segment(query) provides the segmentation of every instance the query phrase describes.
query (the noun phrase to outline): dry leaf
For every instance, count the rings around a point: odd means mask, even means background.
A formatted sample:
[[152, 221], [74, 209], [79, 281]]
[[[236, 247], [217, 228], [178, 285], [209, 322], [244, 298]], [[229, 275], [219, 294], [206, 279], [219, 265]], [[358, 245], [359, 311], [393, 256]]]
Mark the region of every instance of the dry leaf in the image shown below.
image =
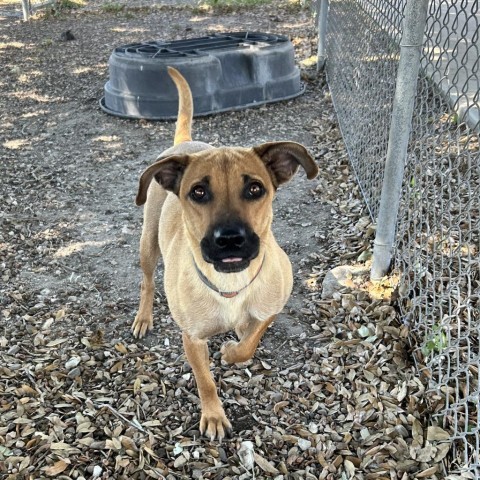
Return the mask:
[[16, 392], [18, 396], [29, 396], [34, 397], [38, 396], [38, 392], [29, 386], [30, 385], [23, 384], [21, 387], [16, 389]]
[[416, 455], [415, 459], [419, 462], [423, 463], [427, 463], [431, 461], [435, 456], [437, 452], [437, 448], [436, 447], [432, 445], [427, 443], [427, 445], [423, 448], [417, 449], [416, 451]]
[[397, 395], [397, 400], [398, 402], [402, 402], [403, 400], [407, 395], [408, 390], [407, 387], [407, 382], [403, 382], [402, 386], [399, 391]]
[[435, 456], [433, 462], [437, 463], [443, 460], [446, 456], [450, 450], [451, 446], [450, 443], [443, 443], [436, 445], [437, 449], [437, 452]]
[[183, 454], [181, 454], [175, 459], [174, 463], [174, 467], [176, 468], [180, 468], [184, 466], [187, 462], [188, 461]]
[[55, 451], [58, 450], [64, 450], [69, 451], [72, 453], [77, 452], [75, 453], [80, 453], [80, 451], [75, 447], [71, 445], [64, 442], [52, 442], [50, 445], [50, 449]]
[[259, 453], [254, 452], [254, 460], [257, 465], [264, 471], [268, 473], [278, 475], [280, 472], [269, 462], [264, 458], [258, 454]]
[[134, 394], [136, 394], [140, 391], [141, 385], [141, 380], [140, 378], [136, 378], [136, 379], [133, 386], [133, 390]]
[[436, 441], [441, 441], [448, 440], [450, 439], [450, 435], [448, 432], [437, 426], [429, 426], [427, 430], [427, 440], [431, 442]]
[[355, 466], [350, 460], [346, 459], [345, 458], [344, 463], [345, 469], [349, 477], [350, 478], [354, 478], [355, 476], [356, 469]]
[[289, 403], [288, 401], [282, 401], [275, 404], [273, 409], [274, 413], [278, 414], [279, 411], [286, 406], [290, 404]]
[[436, 466], [433, 466], [424, 470], [416, 475], [415, 478], [424, 478], [428, 477], [432, 475], [438, 471], [438, 465], [434, 465]]
[[44, 468], [43, 470], [47, 476], [55, 476], [61, 473], [66, 470], [66, 469], [70, 463], [70, 461], [66, 460], [59, 460], [52, 465]]
[[114, 438], [110, 439], [107, 439], [105, 443], [105, 447], [108, 449], [115, 450], [120, 450], [122, 446], [120, 441], [118, 439]]
[[415, 418], [413, 421], [412, 426], [413, 446], [418, 447], [422, 447], [424, 443], [423, 432], [423, 427], [419, 421]]
[[127, 348], [125, 347], [123, 343], [119, 343], [115, 344], [115, 349], [121, 353], [123, 354], [127, 354], [128, 352]]
[[70, 340], [67, 338], [61, 338], [59, 339], [53, 340], [47, 343], [46, 346], [47, 347], [56, 347]]

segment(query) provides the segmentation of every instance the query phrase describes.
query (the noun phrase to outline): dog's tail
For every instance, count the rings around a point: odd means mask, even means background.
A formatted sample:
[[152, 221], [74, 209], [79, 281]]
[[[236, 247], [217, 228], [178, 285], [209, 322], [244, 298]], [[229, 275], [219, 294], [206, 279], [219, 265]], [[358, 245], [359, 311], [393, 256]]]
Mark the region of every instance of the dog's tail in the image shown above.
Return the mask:
[[174, 141], [174, 145], [180, 144], [180, 143], [192, 140], [191, 135], [191, 130], [193, 114], [193, 101], [190, 87], [185, 79], [178, 70], [172, 67], [167, 67], [170, 76], [177, 87], [179, 99], [179, 106]]

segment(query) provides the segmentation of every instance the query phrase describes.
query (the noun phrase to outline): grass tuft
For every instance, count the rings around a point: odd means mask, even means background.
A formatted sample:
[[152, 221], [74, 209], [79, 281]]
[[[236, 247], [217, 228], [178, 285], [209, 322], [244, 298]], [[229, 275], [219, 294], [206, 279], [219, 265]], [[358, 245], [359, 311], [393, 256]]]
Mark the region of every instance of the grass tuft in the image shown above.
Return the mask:
[[257, 7], [258, 6], [270, 4], [273, 0], [199, 0], [199, 11], [212, 10], [220, 11], [226, 13], [232, 12], [239, 8]]
[[125, 6], [118, 3], [107, 3], [101, 6], [101, 8], [103, 12], [108, 13], [117, 13], [122, 12], [125, 8]]

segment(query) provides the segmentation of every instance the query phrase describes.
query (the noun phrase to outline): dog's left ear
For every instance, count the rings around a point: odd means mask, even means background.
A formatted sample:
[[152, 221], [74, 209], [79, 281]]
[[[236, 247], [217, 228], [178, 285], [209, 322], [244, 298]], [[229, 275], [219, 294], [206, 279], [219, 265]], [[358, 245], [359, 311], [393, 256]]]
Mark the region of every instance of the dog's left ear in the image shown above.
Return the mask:
[[269, 142], [257, 146], [253, 148], [255, 152], [262, 160], [271, 174], [275, 187], [290, 180], [297, 170], [299, 166], [302, 166], [306, 172], [308, 179], [314, 179], [318, 173], [318, 167], [311, 156], [303, 145], [293, 142]]
[[152, 180], [155, 179], [165, 190], [170, 191], [178, 195], [178, 192], [180, 188], [180, 182], [185, 169], [189, 163], [189, 159], [188, 155], [174, 155], [159, 160], [144, 171], [139, 180], [139, 186], [136, 198], [136, 203], [139, 207], [146, 202], [148, 189]]

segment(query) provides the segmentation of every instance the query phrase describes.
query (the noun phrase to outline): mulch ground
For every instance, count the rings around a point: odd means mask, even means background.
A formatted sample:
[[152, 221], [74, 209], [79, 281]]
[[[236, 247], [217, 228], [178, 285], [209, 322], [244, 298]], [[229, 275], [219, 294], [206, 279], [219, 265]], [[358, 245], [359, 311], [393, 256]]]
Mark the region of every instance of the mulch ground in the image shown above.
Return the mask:
[[[7, 479], [129, 479], [163, 478], [172, 479], [442, 479], [442, 462], [449, 450], [448, 433], [429, 423], [429, 404], [411, 358], [406, 329], [391, 302], [388, 284], [372, 289], [365, 277], [352, 278], [348, 286], [322, 297], [322, 283], [327, 272], [340, 264], [367, 266], [374, 232], [350, 168], [325, 81], [307, 61], [316, 51], [315, 24], [310, 10], [297, 4], [277, 2], [243, 9], [203, 10], [192, 4], [181, 7], [142, 5], [131, 0], [112, 10], [92, 1], [85, 9], [48, 13], [25, 24], [13, 18], [0, 18], [0, 50], [3, 58], [0, 85], [1, 210], [0, 215], [0, 477]], [[279, 31], [292, 37], [306, 89], [299, 99], [200, 119], [195, 122], [195, 137], [215, 145], [253, 144], [278, 138], [305, 142], [320, 166], [320, 177], [310, 184], [301, 176], [279, 192], [275, 207], [277, 238], [292, 259], [295, 275], [295, 291], [283, 315], [268, 332], [252, 361], [231, 367], [221, 365], [218, 352], [226, 336], [211, 339], [212, 370], [227, 414], [234, 426], [234, 436], [220, 444], [199, 436], [199, 401], [192, 372], [183, 354], [178, 329], [170, 317], [160, 281], [155, 301], [156, 322], [153, 334], [137, 342], [129, 332], [138, 302], [138, 243], [142, 214], [132, 205], [139, 173], [172, 141], [173, 124], [123, 120], [103, 114], [98, 105], [108, 73], [108, 56], [116, 45], [154, 38], [189, 38], [226, 30]], [[63, 41], [66, 30], [71, 30], [75, 40]]]

